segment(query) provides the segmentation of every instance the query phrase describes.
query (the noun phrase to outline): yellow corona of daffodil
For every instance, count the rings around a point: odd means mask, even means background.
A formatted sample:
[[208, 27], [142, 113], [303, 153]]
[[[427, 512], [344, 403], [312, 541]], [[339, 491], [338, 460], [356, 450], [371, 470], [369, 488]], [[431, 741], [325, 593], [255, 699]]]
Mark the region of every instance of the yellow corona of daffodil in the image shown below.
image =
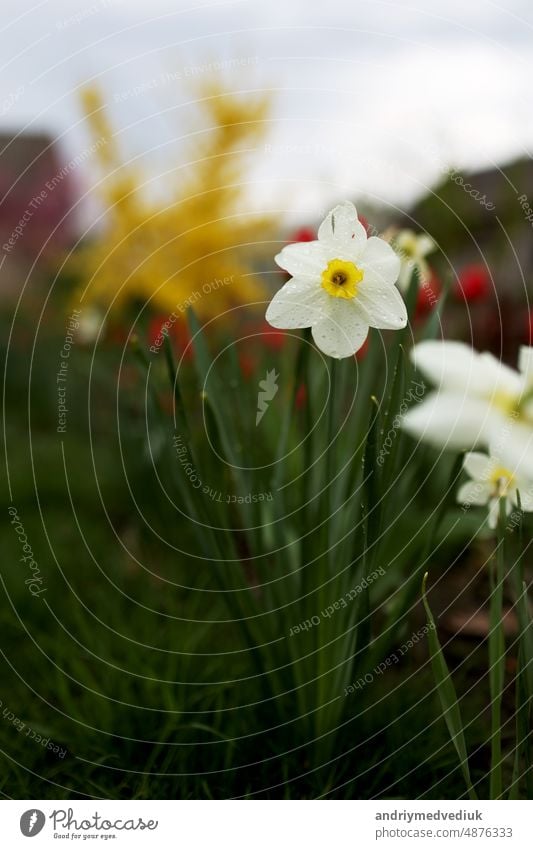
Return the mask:
[[194, 149], [183, 163], [177, 163], [175, 185], [170, 187], [166, 201], [155, 200], [143, 187], [144, 176], [123, 163], [99, 91], [93, 88], [85, 89], [82, 95], [85, 114], [97, 144], [94, 148], [102, 171], [101, 192], [105, 208], [103, 232], [96, 237], [87, 238], [68, 264], [81, 282], [73, 298], [89, 307], [119, 313], [129, 306], [147, 303], [153, 312], [184, 312], [189, 304], [205, 319], [220, 314], [236, 305], [263, 300], [265, 293], [261, 280], [252, 270], [254, 258], [272, 226], [270, 219], [242, 211], [244, 157], [263, 135], [268, 105], [266, 98], [236, 96], [211, 87], [202, 89], [196, 103], [204, 110], [206, 129], [195, 135]]

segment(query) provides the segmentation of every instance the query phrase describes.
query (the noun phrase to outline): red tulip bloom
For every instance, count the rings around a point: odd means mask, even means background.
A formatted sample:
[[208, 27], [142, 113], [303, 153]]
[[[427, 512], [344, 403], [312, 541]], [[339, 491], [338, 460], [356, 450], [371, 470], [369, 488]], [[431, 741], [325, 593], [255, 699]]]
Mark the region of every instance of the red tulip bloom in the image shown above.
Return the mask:
[[308, 242], [316, 240], [317, 236], [315, 231], [309, 227], [305, 226], [297, 229], [291, 236], [288, 241], [288, 244], [303, 242]]
[[239, 354], [239, 363], [242, 375], [245, 379], [249, 379], [254, 373], [256, 369], [257, 364], [255, 358], [248, 353], [244, 352]]
[[287, 337], [285, 331], [272, 327], [268, 322], [264, 321], [260, 326], [259, 331], [259, 340], [266, 347], [272, 350], [277, 351], [281, 350], [286, 345]]
[[435, 272], [431, 268], [429, 277], [420, 287], [418, 293], [416, 308], [416, 317], [419, 318], [431, 311], [436, 305], [441, 292], [441, 284], [439, 279]]
[[492, 283], [490, 274], [487, 268], [482, 264], [472, 264], [463, 268], [459, 275], [459, 279], [455, 286], [454, 293], [457, 299], [463, 299], [468, 302], [472, 302], [486, 299], [490, 292]]
[[159, 342], [163, 332], [165, 323], [167, 319], [166, 316], [156, 316], [150, 320], [148, 328], [148, 341], [151, 346], [155, 346]]
[[295, 397], [295, 405], [297, 409], [302, 409], [307, 402], [307, 388], [305, 383], [301, 383], [296, 392]]
[[533, 309], [526, 315], [526, 341], [529, 346], [533, 346]]

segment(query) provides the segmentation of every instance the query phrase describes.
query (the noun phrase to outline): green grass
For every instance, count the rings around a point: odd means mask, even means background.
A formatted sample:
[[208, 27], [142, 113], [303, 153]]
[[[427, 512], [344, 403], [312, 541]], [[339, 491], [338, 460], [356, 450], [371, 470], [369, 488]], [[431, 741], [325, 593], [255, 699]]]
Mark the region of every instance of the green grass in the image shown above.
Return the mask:
[[[116, 387], [120, 352], [104, 350], [94, 364], [89, 422], [87, 402], [89, 355], [81, 352], [70, 364], [68, 432], [58, 439], [54, 391], [59, 336], [50, 332], [38, 340], [30, 382], [28, 348], [24, 342], [9, 353], [6, 388], [6, 430], [9, 477], [4, 488], [0, 528], [2, 595], [0, 618], [0, 700], [0, 745], [2, 761], [0, 791], [13, 798], [217, 798], [240, 797], [281, 798], [458, 798], [466, 792], [436, 696], [425, 647], [409, 653], [360, 692], [344, 697], [338, 672], [311, 680], [333, 664], [323, 645], [339, 639], [340, 617], [305, 635], [299, 643], [288, 637], [289, 625], [314, 612], [299, 602], [302, 580], [315, 580], [309, 570], [303, 574], [294, 544], [306, 519], [299, 494], [288, 489], [285, 507], [292, 517], [281, 525], [281, 541], [260, 536], [270, 525], [255, 533], [236, 532], [231, 540], [213, 537], [245, 560], [254, 547], [283, 545], [285, 554], [224, 573], [224, 580], [243, 586], [237, 595], [259, 613], [257, 620], [273, 645], [253, 647], [228, 604], [232, 596], [217, 584], [217, 559], [206, 558], [201, 534], [179, 514], [189, 497], [177, 475], [172, 439], [175, 432], [171, 413], [163, 414], [149, 401], [148, 426], [155, 465], [147, 449], [143, 375], [128, 352], [119, 403], [121, 429], [117, 428]], [[410, 511], [402, 514], [403, 495], [391, 500], [386, 521], [395, 530], [383, 540], [379, 563], [394, 564], [373, 591], [374, 631], [387, 619], [390, 596], [413, 568], [417, 529], [429, 515], [430, 487], [443, 487], [451, 465], [424, 454], [419, 457], [418, 494]], [[282, 392], [259, 439], [240, 429], [228, 448], [260, 460], [285, 430], [288, 441], [296, 437], [305, 413], [285, 413], [292, 396]], [[24, 582], [28, 573], [7, 510], [14, 503], [44, 580], [47, 592], [35, 599]], [[199, 439], [201, 418], [188, 419], [203, 478], [222, 491], [233, 485], [221, 462], [205, 451]], [[257, 382], [235, 384], [229, 363], [222, 405], [227, 410], [255, 409]], [[350, 681], [375, 664], [357, 642], [359, 658], [354, 666], [348, 641], [336, 647], [342, 674]], [[467, 532], [448, 519], [439, 532], [449, 538], [433, 568], [445, 567]], [[421, 622], [409, 613], [389, 633], [382, 652], [392, 652]], [[254, 591], [255, 566], [274, 583], [283, 577], [284, 609], [276, 611], [276, 595]], [[168, 392], [163, 358], [153, 366], [153, 387], [158, 399]], [[63, 759], [26, 736], [27, 727], [68, 751]], [[224, 449], [229, 435], [219, 432], [218, 408], [207, 423], [215, 445]], [[200, 389], [191, 372], [182, 386], [190, 408]], [[467, 740], [474, 748], [483, 738], [482, 718], [467, 728]], [[253, 486], [266, 491], [273, 484], [269, 472], [257, 472]], [[304, 481], [314, 492], [324, 471], [319, 464]], [[368, 411], [356, 409], [350, 426], [367, 428]], [[318, 597], [327, 605], [341, 594], [334, 583]], [[300, 459], [296, 451], [283, 470], [287, 476], [299, 470]], [[309, 378], [319, 406], [323, 374]], [[483, 757], [471, 764], [474, 781], [484, 777]], [[409, 466], [409, 443], [398, 438], [400, 459]], [[351, 514], [337, 518], [339, 535], [354, 521]], [[291, 351], [278, 359], [280, 371], [292, 369]], [[324, 532], [316, 531], [312, 545], [325, 545]], [[413, 482], [406, 473], [401, 484], [407, 494]], [[314, 436], [314, 450], [319, 450], [322, 431]], [[213, 523], [229, 514], [212, 512]], [[26, 726], [19, 732], [10, 715]], [[357, 566], [345, 574], [353, 583]], [[480, 706], [469, 705], [471, 720]], [[349, 443], [351, 430], [341, 435]]]

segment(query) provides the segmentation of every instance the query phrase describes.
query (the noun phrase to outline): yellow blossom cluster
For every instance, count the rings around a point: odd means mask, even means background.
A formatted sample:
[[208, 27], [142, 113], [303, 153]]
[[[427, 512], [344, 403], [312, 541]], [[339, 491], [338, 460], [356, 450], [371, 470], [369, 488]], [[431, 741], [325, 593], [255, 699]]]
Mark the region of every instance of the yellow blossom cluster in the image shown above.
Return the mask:
[[116, 316], [132, 305], [149, 304], [150, 311], [169, 313], [193, 303], [198, 313], [206, 318], [221, 314], [236, 305], [264, 300], [265, 292], [261, 279], [254, 270], [262, 246], [269, 237], [273, 224], [269, 217], [245, 211], [245, 160], [264, 134], [269, 105], [267, 97], [231, 94], [211, 85], [198, 92], [196, 102], [203, 114], [204, 126], [191, 137], [195, 140], [185, 163], [178, 162], [167, 185], [164, 200], [145, 189], [150, 179], [123, 161], [99, 91], [93, 87], [82, 90], [83, 106], [93, 137], [100, 142], [95, 148], [102, 173], [99, 188], [104, 206], [103, 225], [98, 235], [86, 239], [68, 262], [79, 283], [73, 299], [87, 306], [107, 311]]

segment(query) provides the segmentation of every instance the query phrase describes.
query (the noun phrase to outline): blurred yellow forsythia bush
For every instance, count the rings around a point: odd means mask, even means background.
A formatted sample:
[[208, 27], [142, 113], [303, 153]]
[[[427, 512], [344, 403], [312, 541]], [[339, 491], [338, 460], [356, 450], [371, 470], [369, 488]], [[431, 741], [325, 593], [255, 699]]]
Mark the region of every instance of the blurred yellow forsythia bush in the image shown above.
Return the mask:
[[144, 176], [123, 163], [99, 91], [91, 86], [82, 92], [84, 110], [95, 140], [101, 142], [95, 147], [102, 171], [101, 192], [105, 206], [104, 227], [101, 235], [86, 240], [68, 263], [81, 283], [74, 297], [84, 305], [107, 309], [115, 315], [134, 303], [149, 303], [151, 311], [168, 312], [185, 309], [189, 301], [203, 317], [210, 318], [235, 305], [265, 299], [263, 283], [250, 266], [262, 240], [267, 239], [272, 227], [272, 219], [243, 212], [243, 197], [246, 187], [243, 175], [246, 156], [264, 134], [269, 106], [267, 97], [233, 95], [211, 85], [198, 92], [197, 104], [205, 114], [205, 130], [194, 134], [193, 148], [184, 166], [176, 168], [175, 183], [164, 201], [154, 199], [143, 187]]

